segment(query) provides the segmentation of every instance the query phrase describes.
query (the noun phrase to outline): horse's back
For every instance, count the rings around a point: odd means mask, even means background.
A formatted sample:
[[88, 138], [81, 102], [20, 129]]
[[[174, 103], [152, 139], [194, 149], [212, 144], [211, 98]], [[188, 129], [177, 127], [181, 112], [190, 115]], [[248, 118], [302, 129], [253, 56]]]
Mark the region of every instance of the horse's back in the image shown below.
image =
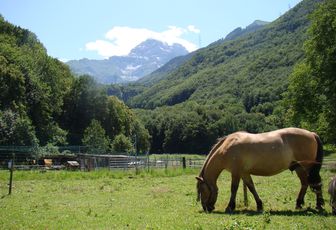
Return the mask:
[[281, 136], [285, 144], [289, 146], [292, 152], [293, 156], [296, 161], [309, 161], [307, 160], [313, 161], [315, 160], [317, 151], [317, 144], [314, 133], [303, 129], [295, 128], [289, 128], [280, 130]]
[[253, 150], [254, 149], [263, 149], [268, 150], [273, 152], [281, 151], [279, 152], [288, 151], [292, 151], [294, 155], [297, 152], [301, 152], [310, 151], [310, 149], [314, 149], [314, 152], [316, 152], [317, 145], [315, 140], [314, 133], [303, 129], [295, 128], [285, 128], [269, 132], [254, 134], [239, 132], [241, 139], [241, 144], [246, 144], [250, 147], [254, 146]]
[[244, 170], [248, 173], [256, 175], [274, 175], [288, 168], [292, 162], [306, 160], [306, 159], [313, 160], [315, 159], [315, 155], [309, 150], [315, 147], [316, 152], [316, 145], [312, 144], [314, 137], [313, 133], [302, 129], [292, 128], [287, 128], [269, 132], [257, 134], [252, 134], [243, 132], [239, 132], [229, 135], [226, 141], [226, 149], [227, 159], [235, 162], [228, 166], [232, 170], [237, 167], [240, 167], [240, 170]]

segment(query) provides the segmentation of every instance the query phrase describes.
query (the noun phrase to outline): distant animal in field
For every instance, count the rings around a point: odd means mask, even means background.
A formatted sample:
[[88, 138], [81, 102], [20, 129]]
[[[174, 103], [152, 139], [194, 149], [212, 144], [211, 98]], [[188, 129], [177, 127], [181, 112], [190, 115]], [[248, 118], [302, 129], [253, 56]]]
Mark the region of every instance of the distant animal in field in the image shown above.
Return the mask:
[[332, 208], [332, 212], [335, 216], [336, 214], [336, 176], [334, 177], [333, 177], [329, 184], [328, 191], [328, 192], [330, 195], [330, 204]]
[[316, 195], [316, 208], [320, 210], [323, 209], [324, 201], [322, 194], [322, 182], [319, 174], [323, 158], [323, 148], [322, 143], [317, 134], [303, 129], [295, 128], [287, 128], [265, 133], [253, 134], [245, 132], [237, 132], [229, 135], [223, 138], [212, 148], [205, 161], [197, 179], [197, 200], [201, 202], [204, 211], [209, 212], [214, 211], [218, 193], [217, 180], [220, 174], [224, 170], [231, 172], [231, 196], [226, 211], [231, 212], [235, 209], [236, 203], [236, 195], [240, 180], [241, 178], [253, 195], [256, 202], [258, 211], [263, 210], [263, 204], [255, 188], [251, 175], [264, 176], [270, 176], [275, 175], [287, 169], [295, 171], [301, 182], [301, 187], [296, 202], [296, 208], [301, 208], [304, 203], [304, 197], [309, 186]]

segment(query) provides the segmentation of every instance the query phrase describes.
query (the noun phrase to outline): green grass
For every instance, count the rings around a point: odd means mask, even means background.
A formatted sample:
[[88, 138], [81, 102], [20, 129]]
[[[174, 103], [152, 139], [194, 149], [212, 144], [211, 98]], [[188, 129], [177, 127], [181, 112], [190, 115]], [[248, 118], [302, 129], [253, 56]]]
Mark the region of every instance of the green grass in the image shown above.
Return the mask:
[[306, 196], [306, 204], [304, 210], [295, 210], [295, 201], [299, 188], [299, 180], [294, 173], [287, 171], [272, 177], [254, 177], [256, 188], [264, 204], [265, 211], [261, 213], [257, 212], [255, 203], [249, 192], [249, 205], [246, 209], [243, 204], [242, 188], [240, 187], [237, 197], [237, 211], [232, 214], [223, 213], [230, 195], [229, 189], [230, 175], [226, 172], [221, 175], [218, 182], [219, 188], [219, 195], [215, 211], [209, 215], [203, 212], [200, 203], [196, 203], [195, 185], [196, 181], [194, 177], [198, 174], [198, 169], [190, 169], [186, 170], [178, 169], [139, 171], [111, 171], [105, 170], [90, 172], [50, 171], [43, 173], [36, 171], [14, 171], [14, 190], [11, 196], [6, 195], [8, 191], [7, 184], [9, 175], [8, 171], [0, 171], [0, 229], [335, 229], [336, 223], [336, 217], [331, 215], [331, 209], [328, 204], [327, 183], [333, 174], [330, 170], [322, 169], [321, 173], [324, 183], [324, 194], [326, 202], [326, 208], [324, 212], [319, 213], [314, 210], [315, 202], [313, 193], [309, 190]]

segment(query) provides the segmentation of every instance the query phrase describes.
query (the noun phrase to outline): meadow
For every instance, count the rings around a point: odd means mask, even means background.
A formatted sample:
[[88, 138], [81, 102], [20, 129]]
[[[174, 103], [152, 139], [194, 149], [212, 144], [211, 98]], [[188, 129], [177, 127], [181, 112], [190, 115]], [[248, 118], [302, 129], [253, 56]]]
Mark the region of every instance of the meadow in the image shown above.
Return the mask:
[[336, 216], [331, 216], [331, 209], [328, 203], [327, 184], [334, 173], [324, 167], [321, 172], [324, 183], [323, 191], [326, 203], [324, 212], [315, 211], [315, 196], [309, 189], [305, 198], [306, 204], [302, 210], [295, 210], [295, 201], [299, 188], [300, 183], [296, 175], [288, 170], [278, 175], [271, 177], [254, 177], [256, 188], [264, 204], [264, 212], [257, 212], [255, 203], [251, 194], [248, 193], [249, 207], [244, 207], [242, 185], [237, 195], [237, 210], [231, 214], [223, 213], [229, 199], [230, 175], [226, 172], [222, 173], [218, 181], [219, 193], [215, 211], [210, 214], [204, 213], [200, 204], [196, 202], [195, 176], [199, 173], [199, 169], [172, 169], [158, 169], [137, 171], [133, 170], [126, 171], [102, 170], [89, 172], [71, 171], [15, 171], [13, 193], [9, 197], [7, 184], [9, 173], [5, 170], [0, 171], [0, 229], [335, 229], [336, 223]]

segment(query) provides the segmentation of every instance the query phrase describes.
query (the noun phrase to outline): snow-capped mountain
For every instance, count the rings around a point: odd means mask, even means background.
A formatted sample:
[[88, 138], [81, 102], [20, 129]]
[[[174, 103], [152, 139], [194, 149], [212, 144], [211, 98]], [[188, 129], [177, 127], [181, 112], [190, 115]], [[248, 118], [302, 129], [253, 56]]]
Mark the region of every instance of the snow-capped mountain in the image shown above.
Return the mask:
[[187, 54], [188, 52], [182, 45], [178, 44], [168, 45], [168, 44], [157, 40], [149, 39], [140, 44], [131, 50], [127, 56], [113, 56], [105, 60], [90, 60], [88, 59], [74, 60], [67, 62], [73, 72], [80, 75], [83, 74], [88, 74], [94, 77], [98, 82], [107, 84], [133, 81], [137, 80], [159, 68], [173, 58], [179, 56]]

